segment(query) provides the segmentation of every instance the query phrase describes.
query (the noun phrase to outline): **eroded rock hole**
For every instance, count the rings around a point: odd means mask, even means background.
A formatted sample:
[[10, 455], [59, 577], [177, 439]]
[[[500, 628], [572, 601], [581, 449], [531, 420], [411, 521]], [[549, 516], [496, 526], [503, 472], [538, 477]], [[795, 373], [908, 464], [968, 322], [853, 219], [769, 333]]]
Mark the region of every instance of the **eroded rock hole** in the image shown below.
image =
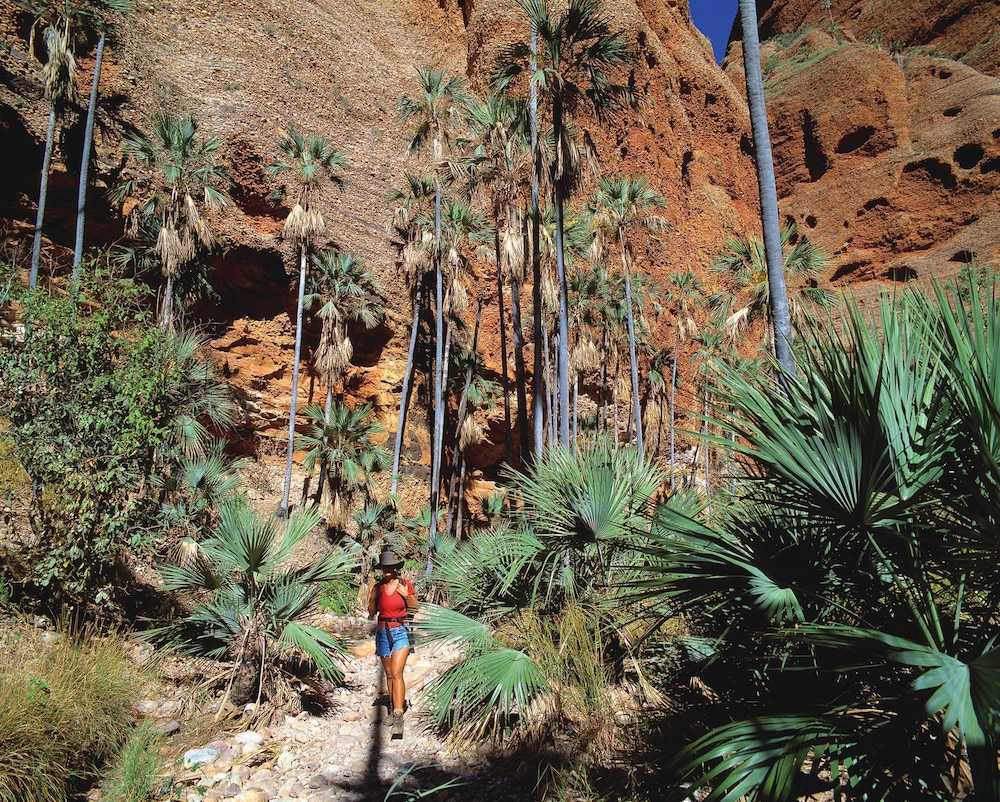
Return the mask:
[[980, 164], [980, 172], [984, 174], [987, 173], [1000, 171], [1000, 156], [994, 157], [985, 161]]
[[957, 182], [951, 165], [938, 159], [930, 158], [904, 165], [903, 173], [910, 173], [923, 172], [934, 182], [942, 185], [946, 188], [951, 189], [955, 187]]
[[969, 264], [973, 263], [976, 258], [975, 252], [967, 249], [964, 249], [957, 251], [950, 257], [949, 261], [958, 263]]
[[968, 170], [974, 168], [982, 159], [984, 155], [984, 149], [977, 143], [968, 143], [961, 146], [954, 151], [954, 158], [956, 162], [961, 169]]
[[871, 126], [863, 126], [843, 135], [837, 144], [835, 151], [841, 154], [850, 153], [860, 148], [869, 141], [875, 132], [875, 128]]
[[907, 265], [889, 266], [886, 272], [886, 276], [891, 280], [901, 282], [907, 282], [915, 279], [919, 276], [917, 270]]
[[958, 116], [961, 112], [961, 107], [950, 107], [945, 109], [943, 113], [944, 117], [954, 117]]
[[868, 201], [863, 205], [862, 209], [858, 211], [857, 216], [863, 216], [864, 212], [871, 211], [880, 207], [887, 207], [890, 205], [888, 200], [884, 197], [880, 197]]
[[810, 229], [814, 229], [818, 222], [816, 217], [812, 215], [807, 215], [804, 220], [805, 225]]
[[811, 181], [817, 181], [825, 174], [829, 165], [829, 160], [823, 150], [822, 145], [817, 135], [817, 129], [816, 122], [807, 110], [803, 118], [803, 137], [806, 166], [809, 172]]
[[684, 152], [682, 162], [682, 178], [685, 179], [689, 178], [689, 169], [693, 159], [693, 152], [689, 150]]

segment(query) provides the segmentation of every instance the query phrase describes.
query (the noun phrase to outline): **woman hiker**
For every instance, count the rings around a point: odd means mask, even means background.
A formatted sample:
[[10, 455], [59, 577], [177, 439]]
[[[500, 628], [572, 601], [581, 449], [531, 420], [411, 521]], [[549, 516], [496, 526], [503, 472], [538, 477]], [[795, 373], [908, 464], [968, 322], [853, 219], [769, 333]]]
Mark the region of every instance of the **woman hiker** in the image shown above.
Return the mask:
[[371, 592], [368, 605], [369, 617], [378, 616], [375, 634], [376, 654], [381, 660], [385, 673], [389, 698], [392, 705], [392, 738], [401, 738], [403, 733], [403, 718], [406, 694], [403, 672], [411, 648], [405, 623], [408, 613], [417, 610], [418, 603], [412, 583], [397, 576], [403, 564], [390, 549], [386, 549], [381, 554], [377, 566], [383, 573], [382, 579], [376, 583]]

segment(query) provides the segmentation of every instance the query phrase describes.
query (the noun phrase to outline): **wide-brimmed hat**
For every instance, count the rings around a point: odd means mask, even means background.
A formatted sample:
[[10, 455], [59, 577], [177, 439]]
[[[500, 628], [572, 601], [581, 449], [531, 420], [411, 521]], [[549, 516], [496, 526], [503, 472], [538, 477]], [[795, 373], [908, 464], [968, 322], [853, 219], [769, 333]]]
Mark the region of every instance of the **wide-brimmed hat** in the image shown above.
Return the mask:
[[386, 549], [381, 554], [377, 566], [379, 568], [398, 568], [403, 565], [403, 561], [399, 559], [391, 549]]

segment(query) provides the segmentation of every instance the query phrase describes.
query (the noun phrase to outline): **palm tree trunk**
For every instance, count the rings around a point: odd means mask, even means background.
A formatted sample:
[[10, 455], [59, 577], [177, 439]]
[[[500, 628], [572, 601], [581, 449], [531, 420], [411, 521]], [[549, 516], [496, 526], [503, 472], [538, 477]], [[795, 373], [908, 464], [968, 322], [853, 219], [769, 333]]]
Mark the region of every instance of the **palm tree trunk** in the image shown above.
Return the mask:
[[41, 173], [40, 185], [29, 277], [29, 288], [37, 287], [43, 221], [47, 197], [48, 181], [54, 144], [55, 127], [57, 114], [55, 103], [51, 103], [49, 111], [47, 129], [46, 142]]
[[511, 408], [507, 346], [507, 337], [504, 310], [503, 278], [502, 274], [500, 244], [500, 210], [494, 203], [494, 244], [497, 266], [496, 280], [501, 354], [505, 431], [505, 459], [508, 464], [513, 464], [512, 453], [513, 449]]
[[680, 334], [679, 329], [676, 336], [673, 360], [671, 371], [670, 404], [669, 402], [670, 422], [669, 434], [670, 440], [670, 487], [672, 491], [675, 486], [674, 472], [675, 470], [675, 398], [678, 354], [679, 350]]
[[304, 244], [300, 246], [300, 268], [296, 320], [296, 331], [293, 362], [293, 373], [290, 406], [286, 465], [283, 494], [279, 511], [285, 518], [288, 514], [289, 502], [292, 474], [294, 447], [295, 423], [297, 408], [297, 398], [299, 375], [299, 362], [301, 350], [303, 310], [307, 261], [306, 248]]
[[[320, 463], [319, 476], [317, 482], [317, 489], [314, 498], [314, 503], [320, 504], [322, 498], [327, 470], [327, 462], [326, 449], [325, 447]], [[325, 404], [324, 429], [326, 429], [330, 426], [333, 399], [332, 382], [328, 381]], [[323, 442], [324, 447], [328, 446], [329, 440], [324, 433]], [[306, 484], [311, 481], [311, 471], [306, 480]], [[304, 484], [303, 503], [305, 499], [305, 486]]]
[[94, 71], [86, 121], [78, 193], [77, 219], [75, 236], [74, 257], [72, 272], [72, 290], [74, 294], [78, 291], [84, 239], [86, 198], [88, 185], [88, 177], [93, 141], [93, 133], [106, 35], [101, 27], [96, 51]]
[[[532, 158], [531, 177], [532, 229], [532, 268], [533, 338], [534, 342], [533, 355], [533, 421], [535, 462], [540, 462], [544, 447], [543, 377], [542, 328], [541, 261], [539, 191], [539, 170], [541, 162], [538, 131], [538, 98], [535, 83], [530, 81], [530, 127]], [[531, 51], [535, 53], [537, 37], [537, 25], [532, 19], [531, 28]], [[536, 62], [533, 54], [530, 63], [531, 74], [535, 74]]]
[[[426, 574], [429, 575], [433, 567], [433, 559], [436, 546], [440, 481], [441, 452], [443, 448], [445, 383], [444, 312], [443, 269], [441, 254], [441, 194], [440, 181], [435, 178], [435, 323], [435, 384], [434, 388], [433, 431], [431, 463], [430, 514], [428, 534], [428, 548]], [[439, 163], [441, 146], [436, 136], [434, 142], [435, 165]]]
[[544, 361], [546, 397], [548, 406], [547, 427], [548, 431], [547, 442], [553, 445], [556, 441], [556, 418], [558, 413], [556, 407], [557, 403], [556, 392], [553, 379], [551, 362], [549, 328], [544, 326], [543, 331]]
[[755, 0], [739, 0], [746, 86], [754, 145], [769, 288], [770, 302], [774, 331], [776, 358], [787, 373], [794, 377], [796, 370], [791, 344], [792, 335], [789, 305], [784, 277], [779, 216], [772, 151], [769, 135], [760, 58], [760, 51]]
[[[563, 217], [563, 194], [561, 180], [557, 180], [554, 191], [555, 200], [556, 265], [559, 296], [557, 354], [557, 385], [559, 404], [559, 441], [565, 448], [569, 447], [569, 355], [568, 292], [564, 254]], [[556, 133], [558, 147], [560, 131], [554, 117], [554, 129]]]
[[619, 229], [619, 237], [622, 250], [622, 261], [625, 280], [628, 331], [631, 377], [633, 400], [633, 413], [635, 420], [637, 451], [641, 461], [644, 450], [639, 391], [637, 358], [635, 343], [635, 335], [632, 302], [630, 272], [627, 260], [626, 245], [623, 232]]
[[[456, 503], [454, 495], [456, 482], [456, 476], [460, 475], [464, 464], [461, 446], [461, 433], [467, 412], [468, 396], [474, 373], [474, 362], [470, 358], [466, 371], [463, 388], [457, 413], [456, 434], [456, 445], [453, 457], [449, 493], [448, 516], [445, 527], [445, 532], [450, 532], [453, 515], [454, 504], [461, 504], [460, 496]], [[478, 346], [478, 335], [481, 318], [482, 304], [483, 300], [481, 292], [479, 296], [472, 343], [472, 351], [474, 355]]]
[[520, 449], [517, 464], [519, 468], [529, 453], [530, 442], [529, 438], [526, 390], [526, 369], [524, 357], [524, 347], [520, 300], [520, 284], [514, 281], [511, 286], [511, 311], [515, 368], [516, 395], [518, 408], [517, 413]]
[[166, 279], [160, 324], [163, 331], [170, 329], [172, 325], [172, 317], [173, 295], [174, 282], [173, 277], [168, 275]]
[[708, 419], [709, 403], [707, 393], [703, 401], [703, 413], [705, 417], [704, 461], [705, 483], [705, 489], [706, 499], [710, 500], [711, 496], [710, 487], [710, 459], [709, 428]]
[[424, 277], [420, 276], [417, 283], [414, 300], [414, 307], [406, 365], [402, 381], [399, 413], [392, 471], [391, 495], [396, 496], [398, 489], [402, 445], [404, 441], [404, 434], [406, 418], [410, 397], [412, 376], [419, 325], [419, 321]]

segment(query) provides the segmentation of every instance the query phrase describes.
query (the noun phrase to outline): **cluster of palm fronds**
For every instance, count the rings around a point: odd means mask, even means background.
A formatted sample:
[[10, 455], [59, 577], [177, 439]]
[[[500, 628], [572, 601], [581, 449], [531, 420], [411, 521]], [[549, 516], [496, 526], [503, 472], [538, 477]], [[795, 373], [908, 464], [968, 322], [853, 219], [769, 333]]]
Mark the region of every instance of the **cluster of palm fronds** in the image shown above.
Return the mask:
[[[449, 592], [452, 609], [427, 607], [420, 619], [425, 636], [459, 638], [467, 644], [466, 658], [429, 688], [434, 721], [460, 735], [508, 739], [564, 730], [581, 736], [578, 746], [602, 741], [593, 723], [607, 720], [616, 685], [642, 700], [643, 681], [671, 693], [671, 683], [690, 677], [704, 698], [682, 749], [658, 761], [688, 788], [695, 783], [711, 801], [788, 800], [823, 791], [838, 799], [946, 800], [997, 796], [1000, 731], [1000, 585], [997, 568], [1000, 522], [1000, 300], [976, 285], [882, 301], [876, 321], [849, 304], [845, 325], [819, 325], [806, 334], [799, 376], [764, 381], [724, 369], [714, 385], [713, 423], [737, 452], [741, 467], [733, 503], [707, 517], [689, 495], [655, 503], [665, 478], [635, 454], [600, 443], [575, 453], [553, 450], [527, 474], [509, 476], [514, 511], [490, 530], [443, 549], [434, 579]], [[638, 636], [657, 622], [672, 622], [670, 670], [642, 673]], [[614, 672], [612, 643], [629, 669]]]

